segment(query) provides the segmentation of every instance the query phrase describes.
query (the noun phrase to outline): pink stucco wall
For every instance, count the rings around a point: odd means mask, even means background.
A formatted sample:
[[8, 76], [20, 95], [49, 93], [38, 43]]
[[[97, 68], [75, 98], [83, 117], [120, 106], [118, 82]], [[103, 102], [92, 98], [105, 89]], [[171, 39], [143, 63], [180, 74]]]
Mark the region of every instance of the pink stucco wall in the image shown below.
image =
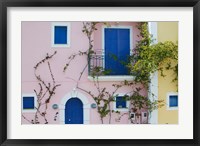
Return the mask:
[[[68, 59], [70, 55], [79, 51], [84, 51], [88, 49], [88, 41], [86, 36], [82, 32], [82, 22], [70, 22], [71, 29], [70, 32], [70, 47], [66, 48], [57, 48], [51, 46], [51, 28], [52, 22], [22, 22], [22, 94], [34, 93], [33, 90], [38, 88], [38, 84], [36, 79], [34, 75], [34, 67], [39, 61], [45, 57], [47, 53], [52, 54], [55, 50], [57, 53], [51, 61], [50, 61], [52, 69], [56, 82], [61, 84], [61, 86], [57, 88], [56, 93], [49, 105], [48, 111], [47, 118], [50, 124], [59, 124], [59, 113], [58, 116], [57, 121], [54, 121], [54, 116], [56, 112], [59, 112], [59, 109], [53, 109], [52, 106], [54, 103], [60, 105], [62, 98], [64, 98], [66, 94], [71, 93], [76, 85], [76, 82], [73, 80], [78, 80], [80, 73], [87, 62], [87, 59], [83, 56], [79, 57], [72, 61], [68, 69], [64, 74], [63, 68]], [[92, 81], [88, 80], [88, 70], [86, 69], [79, 84], [79, 86], [87, 90], [91, 90], [93, 93], [97, 93], [97, 92]], [[94, 49], [102, 49], [102, 24], [98, 24], [97, 28], [98, 28], [94, 35]], [[133, 38], [133, 49], [135, 46], [137, 38], [138, 39], [137, 35], [140, 33], [136, 27], [137, 23], [133, 22], [122, 22], [116, 25], [131, 26], [133, 30], [132, 34]], [[48, 70], [48, 67], [45, 63], [38, 71], [45, 82], [51, 81], [51, 77]], [[96, 109], [90, 108], [90, 124], [100, 124], [101, 122], [98, 114]], [[115, 121], [117, 115], [113, 113], [112, 118], [112, 123], [116, 124], [120, 123], [127, 124], [128, 120], [127, 116], [123, 116], [120, 122]], [[109, 92], [113, 91], [114, 89], [112, 86], [113, 82], [100, 82], [100, 87], [106, 87]], [[82, 91], [77, 91], [85, 95], [88, 99], [89, 103], [96, 103], [93, 99]], [[117, 92], [119, 93], [127, 93], [131, 89], [127, 87], [124, 87]], [[33, 113], [26, 113], [28, 112], [22, 114], [29, 119], [33, 118]], [[28, 122], [22, 118], [22, 125]], [[108, 118], [103, 122], [108, 123]], [[146, 94], [146, 91], [141, 91], [145, 94]], [[116, 23], [111, 23], [114, 25]]]

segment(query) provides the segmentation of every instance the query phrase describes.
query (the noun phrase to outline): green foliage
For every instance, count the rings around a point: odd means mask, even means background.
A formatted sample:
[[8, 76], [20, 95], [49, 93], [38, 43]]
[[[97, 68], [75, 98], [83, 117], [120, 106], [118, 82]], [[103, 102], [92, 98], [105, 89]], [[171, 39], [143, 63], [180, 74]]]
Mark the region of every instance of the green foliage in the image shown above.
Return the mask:
[[134, 108], [132, 110], [135, 112], [137, 112], [141, 110], [142, 109], [146, 109], [150, 112], [152, 112], [152, 111], [161, 107], [164, 105], [164, 101], [162, 100], [156, 100], [152, 101], [148, 98], [145, 96], [143, 96], [139, 93], [140, 89], [135, 91], [134, 92], [131, 96], [128, 96], [130, 97], [126, 99], [129, 100], [130, 100], [131, 104]]
[[176, 81], [178, 78], [178, 47], [177, 43], [174, 43], [170, 41], [163, 42], [160, 42], [156, 44], [151, 45], [154, 41], [149, 33], [148, 29], [147, 24], [145, 21], [138, 26], [138, 28], [140, 31], [140, 35], [141, 39], [136, 46], [136, 47], [133, 54], [130, 58], [130, 62], [127, 66], [130, 70], [132, 75], [135, 76], [135, 80], [136, 82], [140, 82], [146, 85], [150, 82], [150, 74], [153, 73], [158, 70], [161, 71], [161, 75], [164, 77], [165, 76], [163, 71], [166, 69], [167, 70], [173, 70], [175, 74], [175, 77], [173, 81]]

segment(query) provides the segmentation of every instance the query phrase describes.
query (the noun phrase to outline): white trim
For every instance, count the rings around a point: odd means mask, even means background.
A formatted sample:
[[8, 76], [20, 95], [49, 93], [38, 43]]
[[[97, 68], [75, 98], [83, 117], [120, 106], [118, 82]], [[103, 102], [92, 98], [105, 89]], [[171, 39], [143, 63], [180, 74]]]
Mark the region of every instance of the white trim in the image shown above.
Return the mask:
[[[132, 81], [136, 78], [133, 76], [125, 76], [127, 75], [121, 76], [117, 76], [112, 75], [108, 76], [100, 76], [98, 77], [98, 81], [122, 81], [126, 80], [128, 81]], [[90, 81], [97, 80], [97, 77], [93, 78], [92, 76], [88, 76], [88, 78]]]
[[[37, 105], [37, 97], [35, 93], [24, 93], [26, 94], [22, 94], [21, 101], [22, 101], [21, 104], [21, 108], [23, 113], [29, 113], [36, 112], [36, 108], [35, 108]], [[23, 98], [26, 97], [34, 97], [34, 107], [35, 105], [34, 109], [23, 109]]]
[[[124, 112], [128, 112], [129, 110], [130, 101], [126, 101], [126, 106], [128, 107], [124, 108], [116, 108], [116, 97], [115, 97], [115, 101], [113, 103], [113, 110], [115, 111]], [[117, 93], [119, 94], [114, 94], [114, 96], [120, 96], [128, 95], [130, 94], [121, 93]]]
[[[173, 96], [177, 96], [178, 98], [178, 93], [176, 92], [168, 92], [166, 98], [166, 103], [167, 101], [166, 106], [167, 110], [178, 110], [178, 106], [176, 107], [169, 107], [169, 97], [175, 95]], [[179, 97], [178, 99], [178, 104], [179, 102]]]
[[[102, 25], [102, 55], [104, 55], [105, 55], [105, 41], [104, 43], [105, 36], [104, 32], [105, 28], [111, 28], [124, 29], [125, 28], [130, 30], [130, 56], [132, 54], [133, 46], [133, 37], [132, 33], [133, 35], [133, 30], [132, 26], [128, 26], [118, 25], [112, 25], [110, 26]], [[104, 56], [103, 63], [103, 68], [105, 68], [105, 56]]]
[[[83, 124], [89, 124], [90, 122], [90, 104], [87, 98], [87, 97], [82, 94], [78, 92], [76, 92], [76, 98], [80, 99], [82, 101], [83, 105]], [[65, 105], [69, 99], [74, 98], [72, 95], [73, 95], [74, 91], [74, 90], [64, 96], [61, 100], [59, 107], [60, 114], [59, 112], [60, 120], [60, 124], [65, 124]]]
[[[51, 26], [51, 46], [54, 47], [70, 47], [70, 34], [71, 30], [70, 27], [70, 23], [68, 22], [53, 22]], [[67, 26], [67, 44], [54, 44], [54, 27], [57, 26]]]
[[157, 28], [157, 22], [148, 22], [148, 27], [150, 35], [151, 33], [153, 40], [154, 38], [154, 42], [151, 44], [157, 44], [158, 42]]
[[[151, 83], [149, 85], [149, 89], [150, 93], [148, 93], [148, 96], [151, 101], [152, 101], [158, 100], [158, 72], [156, 71], [155, 73], [151, 74], [150, 79], [151, 79]], [[148, 22], [148, 29], [150, 34], [152, 35], [153, 39], [155, 39], [153, 43], [154, 44], [158, 43], [157, 42], [157, 22]], [[153, 124], [157, 124], [158, 122], [158, 109], [155, 109], [155, 110], [151, 112], [152, 113], [148, 116], [149, 118], [149, 123]], [[154, 95], [154, 96], [152, 95], [153, 93]]]

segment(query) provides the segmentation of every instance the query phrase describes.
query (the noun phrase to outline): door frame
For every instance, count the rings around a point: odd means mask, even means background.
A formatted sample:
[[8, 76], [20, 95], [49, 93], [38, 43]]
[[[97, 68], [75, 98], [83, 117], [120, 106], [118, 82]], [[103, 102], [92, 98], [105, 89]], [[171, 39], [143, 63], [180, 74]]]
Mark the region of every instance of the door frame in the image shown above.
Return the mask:
[[[90, 104], [87, 98], [87, 97], [82, 94], [78, 92], [77, 91], [76, 98], [77, 98], [81, 100], [83, 104], [83, 124], [90, 124]], [[72, 96], [72, 92], [73, 92], [75, 91], [71, 91], [62, 98], [59, 106], [59, 110], [60, 124], [65, 124], [65, 105], [69, 99], [74, 98], [76, 97]]]
[[[83, 105], [82, 101], [78, 98], [76, 97], [72, 97], [74, 98], [71, 98], [66, 102], [65, 107], [65, 124], [83, 124]], [[72, 115], [73, 111], [74, 113], [78, 113], [78, 117], [76, 117], [73, 117]], [[69, 120], [70, 118], [73, 122], [74, 118], [76, 119], [75, 122], [76, 120], [77, 123], [71, 122], [73, 123], [69, 122]], [[74, 107], [75, 106], [77, 107]], [[69, 118], [66, 118], [67, 117]], [[77, 120], [77, 119], [78, 118], [78, 120]], [[77, 121], [80, 121], [78, 122]]]
[[133, 43], [133, 32], [134, 34], [133, 30], [133, 26], [119, 25], [112, 25], [108, 27], [104, 25], [102, 27], [102, 55], [104, 56], [103, 63], [103, 68], [105, 68], [105, 39], [104, 41], [105, 37], [105, 32], [104, 34], [105, 28], [110, 28], [125, 29], [129, 29], [130, 33], [130, 37], [129, 35], [130, 39], [130, 55], [132, 55]]

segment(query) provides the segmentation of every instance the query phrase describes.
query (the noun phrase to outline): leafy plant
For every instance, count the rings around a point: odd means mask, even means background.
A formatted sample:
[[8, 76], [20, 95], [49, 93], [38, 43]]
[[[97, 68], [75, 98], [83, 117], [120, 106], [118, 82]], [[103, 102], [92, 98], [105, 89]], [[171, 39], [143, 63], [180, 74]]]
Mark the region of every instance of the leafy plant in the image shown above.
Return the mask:
[[161, 72], [161, 76], [165, 77], [164, 70], [164, 69], [169, 70], [173, 70], [175, 75], [173, 81], [176, 81], [178, 78], [178, 47], [177, 43], [174, 43], [170, 41], [163, 42], [160, 42], [156, 44], [152, 44], [154, 41], [149, 33], [148, 29], [147, 22], [143, 22], [137, 27], [140, 31], [140, 37], [141, 39], [137, 44], [133, 54], [130, 58], [130, 62], [127, 66], [130, 70], [133, 76], [135, 76], [135, 80], [136, 82], [140, 82], [148, 86], [148, 82], [149, 84], [151, 80], [150, 75], [156, 71], [160, 71]]

